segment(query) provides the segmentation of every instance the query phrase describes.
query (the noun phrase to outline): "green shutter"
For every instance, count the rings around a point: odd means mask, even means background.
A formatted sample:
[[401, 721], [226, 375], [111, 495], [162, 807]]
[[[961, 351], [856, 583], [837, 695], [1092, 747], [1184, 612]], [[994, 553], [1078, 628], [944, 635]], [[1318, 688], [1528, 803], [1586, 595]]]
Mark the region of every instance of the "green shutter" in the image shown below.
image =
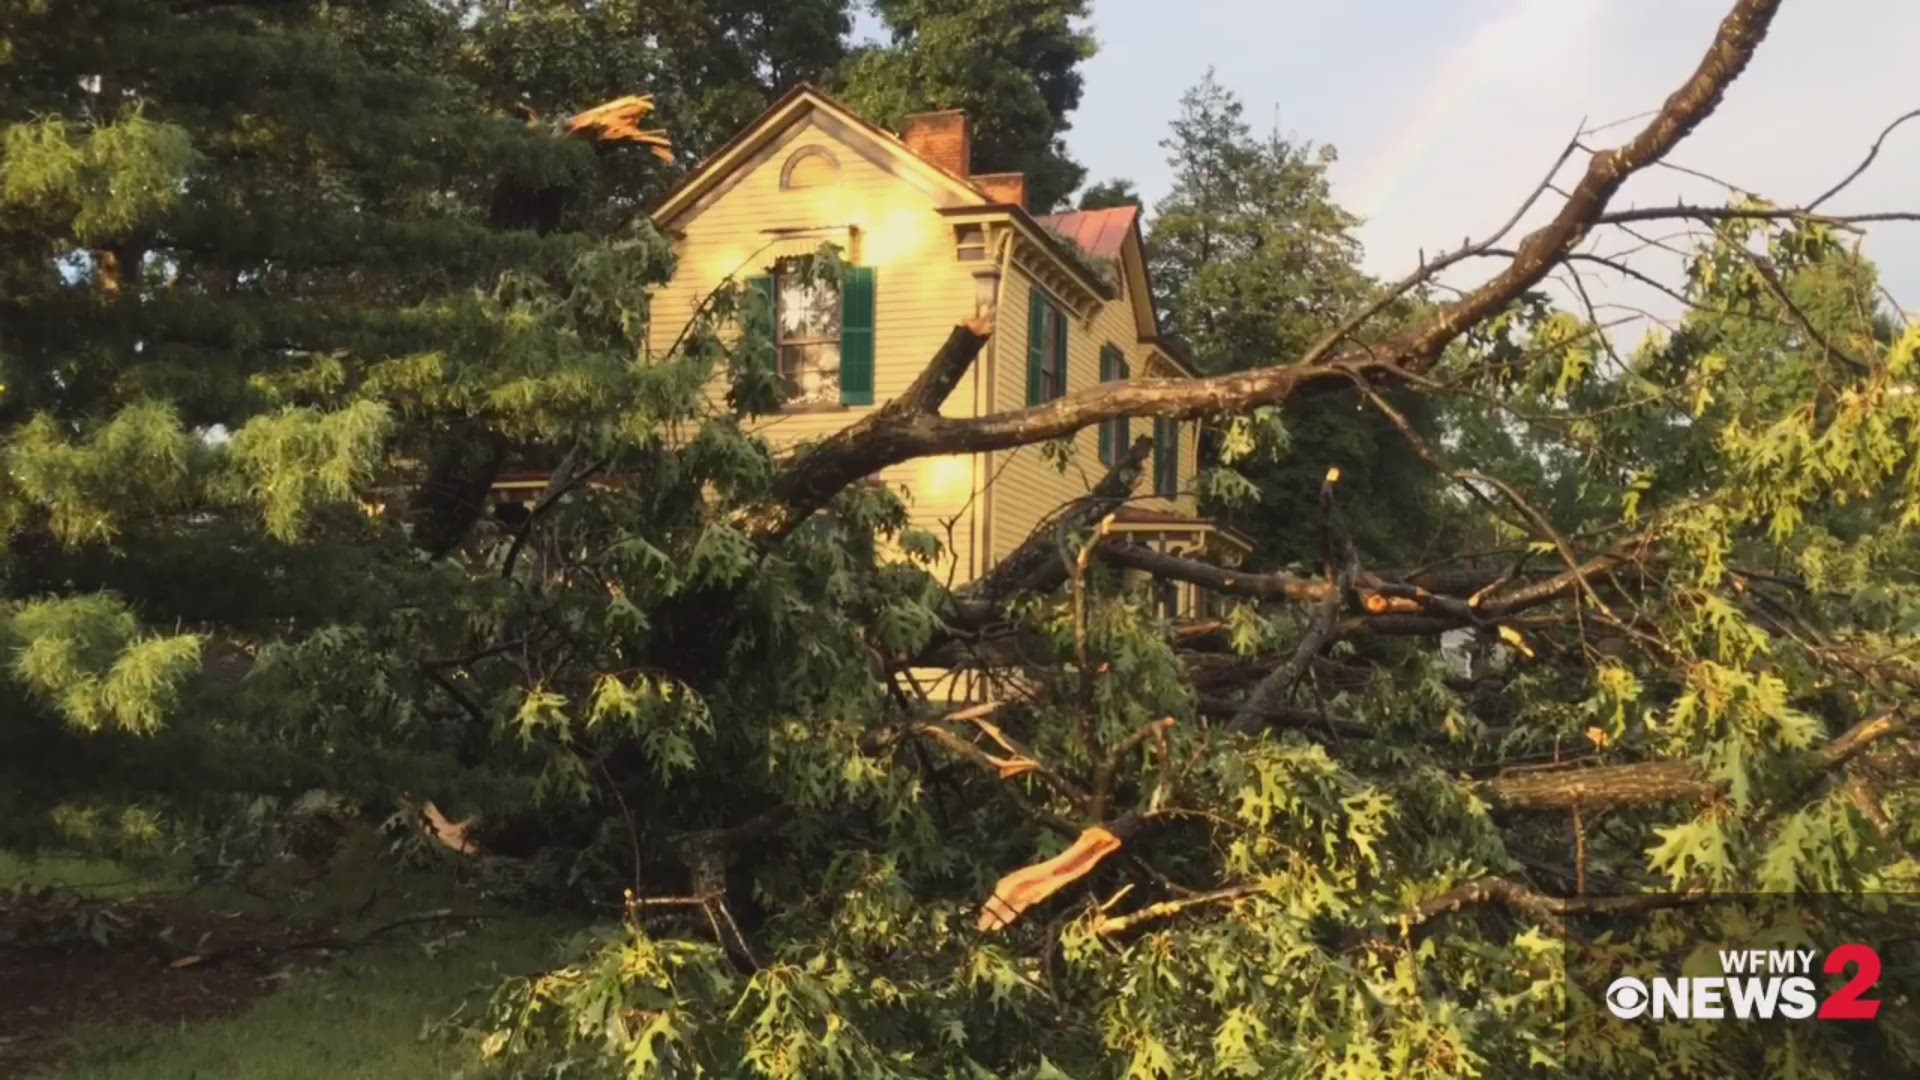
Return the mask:
[[1180, 495], [1180, 476], [1181, 426], [1178, 421], [1169, 421], [1169, 459], [1166, 495], [1171, 498]]
[[[1130, 417], [1122, 416], [1115, 421], [1116, 429], [1115, 443], [1117, 460], [1129, 450], [1132, 444], [1130, 433]], [[1130, 368], [1123, 356], [1117, 356], [1118, 365], [1117, 378], [1123, 380], [1130, 378]]]
[[765, 305], [766, 321], [748, 344], [760, 346], [760, 354], [765, 356], [770, 369], [777, 370], [778, 362], [775, 352], [777, 320], [777, 311], [774, 278], [770, 275], [761, 275], [747, 279], [748, 290], [761, 297]]
[[1068, 392], [1067, 377], [1069, 367], [1067, 341], [1068, 336], [1067, 319], [1056, 308], [1054, 312], [1055, 342], [1054, 360], [1056, 365], [1055, 396], [1063, 396]]
[[842, 405], [873, 405], [873, 388], [875, 333], [875, 270], [871, 267], [846, 266], [841, 273], [842, 304], [840, 362], [840, 392]]
[[1164, 497], [1170, 497], [1178, 492], [1178, 422], [1162, 418], [1156, 418], [1154, 436], [1154, 480], [1155, 494]]
[[1039, 287], [1034, 285], [1030, 290], [1029, 313], [1029, 327], [1026, 404], [1035, 405], [1041, 403], [1041, 377], [1044, 354], [1045, 313], [1047, 301]]

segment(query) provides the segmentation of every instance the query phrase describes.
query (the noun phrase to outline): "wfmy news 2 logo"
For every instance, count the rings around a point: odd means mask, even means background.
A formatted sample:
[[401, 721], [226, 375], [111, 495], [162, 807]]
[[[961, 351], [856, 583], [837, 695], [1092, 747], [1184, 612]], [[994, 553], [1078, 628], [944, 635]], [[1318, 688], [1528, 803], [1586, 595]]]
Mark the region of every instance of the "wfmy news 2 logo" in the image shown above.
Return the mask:
[[[1642, 978], [1627, 975], [1612, 980], [1604, 994], [1605, 1005], [1614, 1017], [1624, 1020], [1775, 1020], [1870, 1021], [1878, 1017], [1881, 1001], [1867, 996], [1880, 980], [1882, 965], [1877, 950], [1863, 944], [1845, 944], [1822, 955], [1814, 950], [1779, 949], [1725, 949], [1718, 951], [1722, 975]], [[1828, 976], [1852, 974], [1842, 987], [1823, 995], [1814, 977], [1817, 971]]]

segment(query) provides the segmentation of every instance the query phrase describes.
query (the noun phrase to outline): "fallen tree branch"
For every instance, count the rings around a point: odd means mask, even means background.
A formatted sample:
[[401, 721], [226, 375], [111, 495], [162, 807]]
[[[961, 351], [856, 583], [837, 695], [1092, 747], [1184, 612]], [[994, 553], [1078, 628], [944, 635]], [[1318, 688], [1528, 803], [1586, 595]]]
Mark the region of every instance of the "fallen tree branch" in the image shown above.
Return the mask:
[[1834, 226], [1895, 222], [1920, 222], [1920, 212], [1893, 211], [1843, 215], [1820, 215], [1805, 209], [1748, 207], [1717, 207], [1677, 204], [1666, 206], [1627, 209], [1601, 215], [1596, 221], [1596, 225], [1616, 225], [1665, 220], [1692, 220], [1707, 224], [1738, 220], [1771, 221], [1799, 220]]
[[1479, 878], [1423, 902], [1400, 916], [1401, 927], [1410, 928], [1440, 916], [1455, 913], [1472, 906], [1495, 904], [1537, 920], [1551, 922], [1563, 917], [1632, 914], [1699, 903], [1711, 897], [1710, 892], [1691, 892], [1603, 897], [1557, 897], [1539, 892], [1506, 878], [1489, 876]]
[[982, 576], [964, 586], [960, 592], [961, 605], [994, 614], [1015, 595], [1023, 592], [1048, 593], [1067, 581], [1068, 571], [1058, 556], [1057, 537], [1061, 532], [1093, 527], [1131, 499], [1153, 450], [1153, 438], [1142, 435], [1085, 496], [1074, 501], [1035, 527], [1021, 545]]
[[[1508, 588], [1510, 573], [1417, 575], [1413, 581], [1395, 581], [1364, 572], [1355, 576], [1355, 589], [1366, 612], [1343, 621], [1336, 626], [1336, 637], [1438, 634], [1450, 630], [1509, 617], [1583, 592], [1582, 581], [1603, 576], [1634, 560], [1638, 539], [1630, 539], [1557, 573]], [[1158, 552], [1139, 545], [1109, 543], [1096, 554], [1113, 565], [1192, 584], [1219, 593], [1259, 599], [1306, 603], [1322, 602], [1335, 588], [1330, 583], [1285, 573], [1249, 573]]]
[[1096, 912], [1092, 930], [1098, 937], [1112, 937], [1125, 934], [1146, 923], [1175, 917], [1195, 908], [1227, 903], [1261, 894], [1265, 890], [1256, 886], [1234, 886], [1151, 904], [1122, 916], [1110, 918]]
[[515, 915], [460, 912], [444, 909], [393, 920], [356, 937], [327, 936], [308, 938], [271, 946], [259, 943], [249, 943], [179, 958], [168, 966], [175, 970], [209, 967], [239, 959], [260, 960], [297, 951], [347, 951], [368, 945], [387, 935], [404, 928], [437, 923], [494, 920], [520, 917]]
[[940, 422], [938, 411], [978, 356], [993, 332], [990, 322], [972, 318], [955, 326], [948, 338], [907, 391], [890, 400], [855, 423], [801, 452], [775, 479], [769, 499], [746, 514], [746, 530], [764, 540], [778, 540], [844, 489], [890, 464], [918, 457], [924, 453], [898, 453], [898, 447], [922, 444], [921, 431]]
[[[1714, 779], [1694, 761], [1656, 761], [1556, 771], [1532, 771], [1502, 775], [1472, 785], [1473, 792], [1499, 810], [1562, 812], [1576, 808], [1623, 808], [1678, 802], [1702, 803], [1726, 791], [1726, 782]], [[1896, 709], [1862, 721], [1818, 749], [1800, 755], [1798, 764], [1812, 774], [1835, 770], [1881, 740], [1908, 733], [1912, 720]]]
[[580, 462], [581, 448], [577, 443], [565, 456], [549, 477], [547, 483], [523, 522], [518, 527], [502, 564], [501, 575], [502, 579], [510, 579], [519, 555], [531, 536], [541, 517], [562, 498], [601, 469], [601, 463], [596, 461]]

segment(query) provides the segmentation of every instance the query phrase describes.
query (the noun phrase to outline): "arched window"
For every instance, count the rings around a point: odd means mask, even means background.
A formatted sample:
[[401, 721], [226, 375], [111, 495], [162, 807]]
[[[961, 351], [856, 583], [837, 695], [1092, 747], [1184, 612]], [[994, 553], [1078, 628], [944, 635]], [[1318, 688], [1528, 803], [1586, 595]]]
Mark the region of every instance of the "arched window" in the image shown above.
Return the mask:
[[831, 153], [820, 147], [812, 146], [799, 149], [786, 160], [781, 172], [781, 188], [786, 189], [797, 189], [831, 186], [840, 183], [841, 171], [839, 163]]

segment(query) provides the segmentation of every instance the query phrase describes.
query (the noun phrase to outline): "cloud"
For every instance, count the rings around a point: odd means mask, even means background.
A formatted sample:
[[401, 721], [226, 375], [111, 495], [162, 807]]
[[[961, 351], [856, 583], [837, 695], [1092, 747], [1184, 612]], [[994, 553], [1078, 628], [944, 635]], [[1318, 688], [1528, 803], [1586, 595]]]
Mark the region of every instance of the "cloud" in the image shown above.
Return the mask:
[[1430, 76], [1407, 95], [1409, 106], [1385, 145], [1359, 159], [1354, 178], [1341, 189], [1352, 210], [1370, 218], [1404, 189], [1421, 183], [1421, 163], [1446, 159], [1461, 140], [1477, 143], [1473, 136], [1490, 114], [1481, 110], [1513, 102], [1516, 90], [1532, 87], [1532, 111], [1541, 109], [1540, 88], [1555, 88], [1580, 62], [1579, 40], [1600, 9], [1597, 0], [1515, 0], [1506, 11], [1481, 24], [1466, 40], [1449, 50]]
[[[1482, 236], [1516, 208], [1582, 120], [1594, 126], [1652, 111], [1691, 73], [1727, 6], [1724, 0], [1513, 0], [1463, 39], [1410, 90], [1390, 138], [1348, 148], [1335, 194], [1368, 219], [1361, 233], [1372, 271], [1397, 276], [1416, 264], [1421, 253], [1452, 248], [1466, 235]], [[1832, 184], [1858, 161], [1880, 128], [1896, 114], [1920, 105], [1920, 89], [1911, 78], [1910, 42], [1920, 36], [1920, 7], [1905, 0], [1857, 0], [1849, 4], [1787, 5], [1749, 70], [1734, 84], [1720, 110], [1668, 160], [1784, 203], [1803, 202]], [[1920, 210], [1920, 128], [1886, 148], [1873, 171], [1832, 208]], [[1896, 294], [1910, 307], [1920, 305], [1920, 224], [1876, 228], [1865, 245]], [[1725, 187], [1674, 169], [1654, 168], [1635, 177], [1616, 199], [1616, 206], [1727, 201]], [[1597, 285], [1615, 301], [1673, 315], [1676, 305], [1641, 287], [1615, 281]], [[1635, 264], [1671, 279], [1680, 257], [1655, 250]], [[1592, 135], [1589, 145], [1612, 146], [1639, 129], [1634, 121]], [[1558, 207], [1551, 195], [1522, 224], [1536, 225]], [[1561, 175], [1570, 182], [1586, 159], [1578, 154]], [[1453, 281], [1476, 280], [1480, 274], [1465, 270]]]

